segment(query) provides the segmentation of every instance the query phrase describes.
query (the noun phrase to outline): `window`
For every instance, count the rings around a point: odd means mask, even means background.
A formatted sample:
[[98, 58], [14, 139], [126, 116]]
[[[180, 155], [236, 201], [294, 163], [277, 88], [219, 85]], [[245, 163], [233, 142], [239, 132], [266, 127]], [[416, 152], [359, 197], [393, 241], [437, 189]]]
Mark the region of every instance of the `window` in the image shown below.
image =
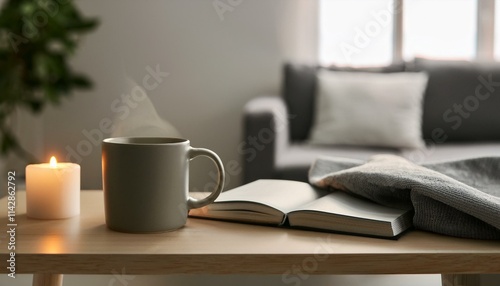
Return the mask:
[[321, 1], [319, 14], [320, 22], [319, 38], [321, 42], [319, 54], [321, 63], [334, 63], [338, 65], [380, 65], [389, 64], [392, 59], [392, 29], [393, 25], [392, 8], [392, 0], [336, 0], [334, 1]]
[[403, 56], [405, 60], [410, 60], [415, 57], [422, 56], [435, 58], [452, 59], [465, 59], [470, 60], [474, 59], [476, 54], [477, 4], [475, 0], [405, 0], [403, 6]]
[[416, 57], [423, 57], [444, 59], [487, 60], [500, 59], [500, 0], [358, 0], [354, 1], [342, 0], [319, 0], [319, 60], [322, 65], [334, 65], [362, 66], [385, 65], [393, 61], [410, 60]]

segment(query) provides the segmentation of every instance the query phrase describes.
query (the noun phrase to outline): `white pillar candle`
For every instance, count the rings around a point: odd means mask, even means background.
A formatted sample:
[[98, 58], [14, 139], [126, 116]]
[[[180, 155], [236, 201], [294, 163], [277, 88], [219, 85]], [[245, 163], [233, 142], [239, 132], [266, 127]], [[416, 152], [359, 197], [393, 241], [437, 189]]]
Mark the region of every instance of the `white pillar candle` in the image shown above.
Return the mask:
[[79, 215], [80, 211], [80, 165], [72, 163], [58, 163], [53, 156], [50, 163], [38, 164], [31, 164], [26, 167], [26, 190], [27, 216], [32, 218], [45, 219], [60, 219], [67, 218]]

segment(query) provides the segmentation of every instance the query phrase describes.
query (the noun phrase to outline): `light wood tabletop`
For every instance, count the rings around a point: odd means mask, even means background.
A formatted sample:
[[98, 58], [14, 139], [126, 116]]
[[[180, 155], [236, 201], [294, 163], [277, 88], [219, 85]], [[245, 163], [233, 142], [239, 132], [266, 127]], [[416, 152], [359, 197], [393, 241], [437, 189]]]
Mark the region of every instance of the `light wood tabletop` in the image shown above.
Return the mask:
[[25, 192], [17, 192], [15, 226], [9, 226], [6, 208], [8, 198], [3, 198], [0, 203], [3, 210], [0, 215], [0, 222], [3, 228], [0, 247], [1, 261], [0, 273], [10, 273], [8, 259], [11, 252], [8, 248], [10, 239], [9, 229], [15, 228], [15, 274], [34, 273], [34, 285], [62, 285], [62, 274], [110, 274], [125, 269], [127, 274], [179, 274], [281, 274], [284, 282], [291, 281], [302, 274], [443, 274], [443, 285], [478, 285], [478, 275], [470, 274], [491, 273], [500, 273], [500, 242], [463, 239], [418, 231], [410, 231], [397, 240], [391, 240], [318, 232], [223, 222], [189, 218], [186, 226], [176, 231], [153, 234], [132, 234], [116, 232], [108, 229], [105, 223], [102, 191], [81, 191], [81, 214], [73, 218], [61, 220], [39, 220], [27, 218], [25, 210]]

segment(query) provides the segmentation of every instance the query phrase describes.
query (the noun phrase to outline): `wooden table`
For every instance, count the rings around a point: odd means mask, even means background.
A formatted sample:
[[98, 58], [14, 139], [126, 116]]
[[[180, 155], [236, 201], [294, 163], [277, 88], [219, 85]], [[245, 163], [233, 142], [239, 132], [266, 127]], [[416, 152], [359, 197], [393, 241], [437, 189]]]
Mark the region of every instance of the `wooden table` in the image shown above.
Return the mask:
[[[27, 218], [25, 212], [25, 192], [18, 192], [17, 199], [15, 238], [16, 273], [34, 273], [33, 285], [62, 285], [62, 274], [103, 274], [120, 273], [125, 269], [127, 274], [172, 274], [176, 273], [245, 274], [281, 274], [285, 283], [299, 281], [307, 274], [420, 274], [442, 273], [444, 286], [479, 285], [479, 273], [500, 273], [500, 242], [461, 239], [417, 231], [408, 233], [396, 241], [363, 237], [212, 221], [197, 219], [189, 219], [185, 227], [177, 231], [155, 234], [130, 234], [115, 232], [107, 229], [104, 219], [103, 196], [101, 191], [81, 191], [81, 216], [63, 220], [38, 220]], [[2, 238], [0, 253], [1, 257], [0, 273], [8, 273], [7, 260], [10, 252], [7, 248], [8, 234]], [[9, 228], [7, 218], [7, 199], [3, 198], [0, 203], [2, 207], [0, 218], [4, 236]]]

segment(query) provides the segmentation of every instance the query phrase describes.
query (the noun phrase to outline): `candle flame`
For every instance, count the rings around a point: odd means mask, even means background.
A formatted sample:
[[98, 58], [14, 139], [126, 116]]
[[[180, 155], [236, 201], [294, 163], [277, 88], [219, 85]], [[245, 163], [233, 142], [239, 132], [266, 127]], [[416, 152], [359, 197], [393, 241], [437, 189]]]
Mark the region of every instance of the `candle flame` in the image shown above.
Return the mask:
[[54, 167], [53, 168], [57, 167], [57, 161], [55, 157], [56, 156], [52, 156], [50, 160], [50, 167]]

